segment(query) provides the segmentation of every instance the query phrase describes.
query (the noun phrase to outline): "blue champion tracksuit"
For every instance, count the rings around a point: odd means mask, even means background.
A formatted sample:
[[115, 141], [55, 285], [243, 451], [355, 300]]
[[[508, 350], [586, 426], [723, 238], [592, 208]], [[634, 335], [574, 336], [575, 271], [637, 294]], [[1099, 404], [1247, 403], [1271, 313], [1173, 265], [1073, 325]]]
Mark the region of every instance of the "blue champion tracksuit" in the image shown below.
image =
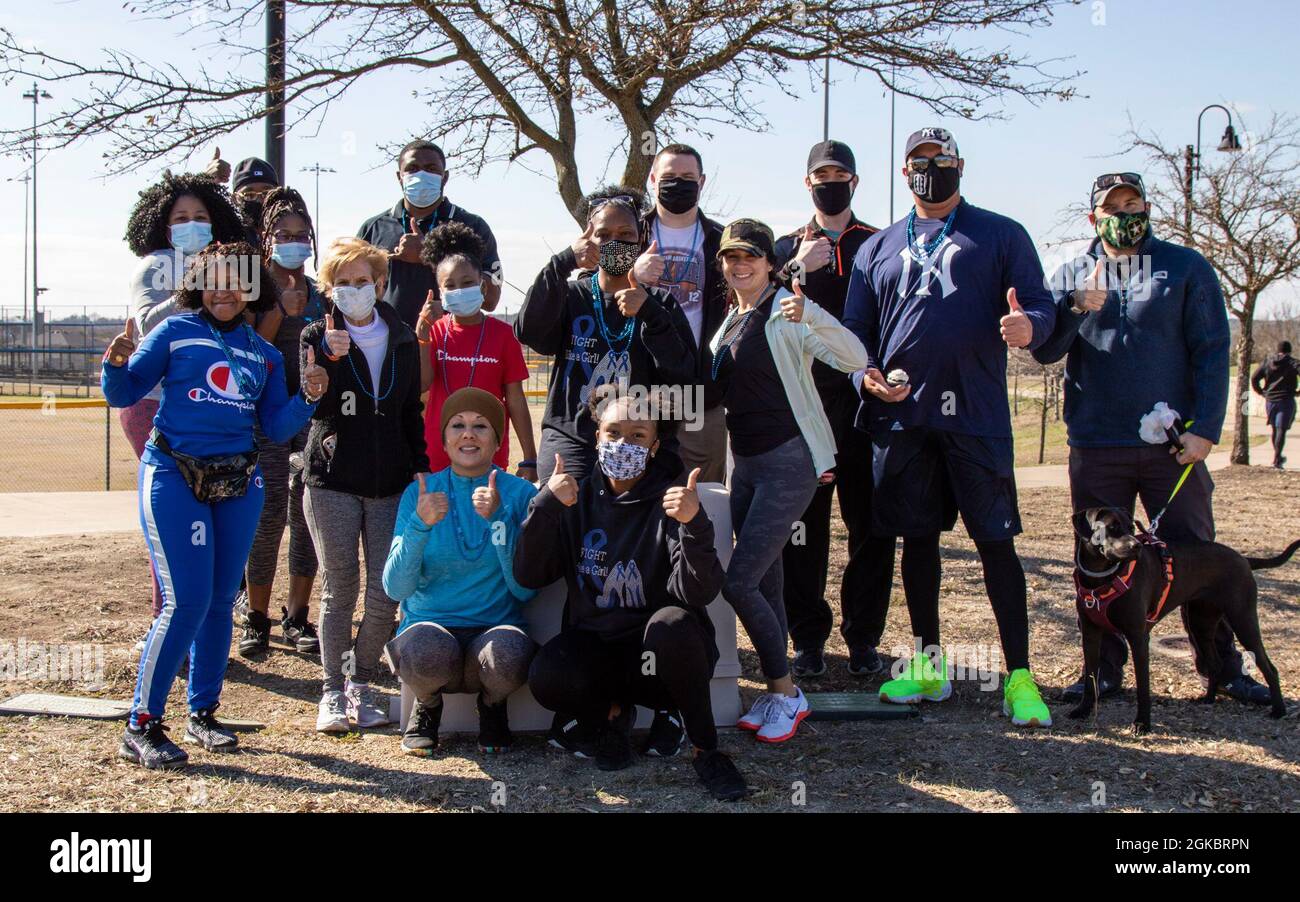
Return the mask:
[[[139, 474], [140, 519], [163, 596], [163, 608], [147, 636], [141, 657], [131, 716], [132, 724], [162, 715], [169, 690], [187, 650], [190, 654], [189, 703], [191, 711], [210, 709], [218, 703], [228, 659], [233, 603], [263, 505], [264, 485], [259, 466], [244, 496], [213, 503], [198, 503], [172, 458], [158, 449], [151, 440], [145, 447]], [[241, 368], [263, 386], [256, 399], [245, 398], [208, 320], [197, 312], [176, 313], [148, 334], [124, 366], [103, 363], [101, 383], [107, 402], [114, 407], [129, 407], [161, 382], [163, 396], [153, 424], [176, 452], [202, 458], [248, 453], [254, 449], [254, 418], [271, 441], [284, 442], [300, 431], [315, 409], [299, 395], [288, 397], [282, 356], [272, 345], [242, 326], [219, 333]], [[260, 355], [265, 367], [253, 366]]]

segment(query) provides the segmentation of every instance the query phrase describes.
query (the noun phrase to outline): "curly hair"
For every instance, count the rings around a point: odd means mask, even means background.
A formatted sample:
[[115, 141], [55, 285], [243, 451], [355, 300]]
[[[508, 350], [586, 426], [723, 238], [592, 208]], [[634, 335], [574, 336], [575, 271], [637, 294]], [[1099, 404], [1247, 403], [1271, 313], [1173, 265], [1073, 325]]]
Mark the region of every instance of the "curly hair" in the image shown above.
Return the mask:
[[[631, 387], [619, 383], [611, 382], [594, 387], [588, 396], [587, 409], [594, 422], [599, 424], [612, 402], [627, 401], [626, 414], [629, 419], [656, 423], [657, 437], [663, 439], [676, 434], [683, 404], [673, 389], [665, 386]], [[681, 390], [687, 390], [689, 386], [682, 386]]]
[[268, 192], [263, 201], [263, 211], [260, 221], [255, 227], [262, 237], [264, 258], [270, 260], [274, 243], [272, 235], [275, 223], [282, 217], [288, 215], [298, 215], [305, 221], [309, 235], [309, 240], [313, 250], [313, 264], [318, 267], [318, 244], [315, 229], [305, 201], [297, 190], [289, 187], [277, 187]]
[[207, 209], [211, 221], [214, 243], [243, 241], [246, 234], [244, 224], [232, 204], [225, 186], [202, 174], [175, 174], [165, 171], [160, 181], [139, 192], [139, 198], [130, 215], [124, 237], [130, 250], [138, 257], [171, 248], [171, 242], [168, 221], [173, 207], [180, 196], [191, 195], [199, 199]]
[[607, 204], [612, 203], [625, 209], [636, 222], [639, 233], [643, 230], [643, 216], [648, 208], [645, 194], [638, 189], [614, 185], [608, 185], [598, 188], [584, 197], [580, 203], [580, 211], [584, 221], [589, 223], [596, 211]]
[[175, 305], [182, 309], [202, 309], [207, 266], [223, 258], [235, 258], [238, 263], [241, 277], [248, 277], [252, 297], [245, 309], [254, 313], [266, 311], [279, 302], [279, 290], [268, 270], [259, 251], [244, 240], [220, 243], [214, 242], [202, 250], [191, 260], [181, 281], [174, 293]]
[[424, 263], [436, 271], [439, 265], [444, 261], [455, 257], [465, 260], [478, 272], [482, 272], [482, 263], [485, 246], [480, 236], [470, 226], [457, 222], [447, 222], [431, 230], [424, 238], [422, 247], [421, 258]]

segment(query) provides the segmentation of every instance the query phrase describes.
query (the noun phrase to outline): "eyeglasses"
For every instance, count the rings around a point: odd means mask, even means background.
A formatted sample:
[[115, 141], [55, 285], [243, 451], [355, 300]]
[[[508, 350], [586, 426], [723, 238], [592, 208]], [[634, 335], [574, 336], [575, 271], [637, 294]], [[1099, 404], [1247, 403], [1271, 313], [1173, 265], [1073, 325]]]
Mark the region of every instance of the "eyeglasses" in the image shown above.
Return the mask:
[[911, 173], [922, 173], [928, 170], [932, 162], [938, 168], [955, 168], [958, 164], [959, 158], [952, 155], [941, 154], [932, 158], [926, 157], [913, 157], [906, 161], [906, 169]]
[[281, 230], [277, 230], [272, 233], [272, 237], [275, 243], [279, 244], [288, 243], [309, 243], [310, 239], [309, 233], [305, 232], [297, 232], [293, 233]]

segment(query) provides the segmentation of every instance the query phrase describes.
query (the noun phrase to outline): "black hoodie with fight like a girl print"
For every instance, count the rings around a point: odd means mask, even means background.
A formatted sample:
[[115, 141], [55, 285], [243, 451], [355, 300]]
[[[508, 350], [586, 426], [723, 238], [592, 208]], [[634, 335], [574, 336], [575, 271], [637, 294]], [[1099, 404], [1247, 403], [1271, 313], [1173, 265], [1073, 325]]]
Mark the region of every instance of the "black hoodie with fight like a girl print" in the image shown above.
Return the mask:
[[594, 632], [611, 641], [638, 634], [655, 611], [671, 605], [694, 611], [710, 638], [715, 633], [705, 609], [721, 590], [725, 576], [715, 550], [713, 525], [702, 506], [690, 522], [683, 524], [667, 516], [662, 503], [665, 492], [673, 484], [684, 484], [683, 464], [674, 452], [662, 448], [650, 460], [644, 476], [627, 492], [617, 496], [599, 468], [579, 483], [577, 502], [566, 507], [545, 486], [533, 500], [519, 536], [514, 557], [514, 578], [522, 587], [539, 589], [564, 577], [568, 591], [564, 627]]

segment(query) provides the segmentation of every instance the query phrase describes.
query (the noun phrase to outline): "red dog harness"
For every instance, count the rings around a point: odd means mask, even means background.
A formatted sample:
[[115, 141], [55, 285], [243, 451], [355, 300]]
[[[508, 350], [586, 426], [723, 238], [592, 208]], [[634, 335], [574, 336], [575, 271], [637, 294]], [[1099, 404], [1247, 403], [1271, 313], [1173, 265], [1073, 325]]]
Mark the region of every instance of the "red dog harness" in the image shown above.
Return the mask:
[[[1083, 585], [1079, 568], [1074, 569], [1074, 579], [1076, 587], [1076, 605], [1079, 611], [1095, 624], [1112, 633], [1118, 632], [1109, 618], [1108, 609], [1111, 603], [1129, 591], [1138, 561], [1136, 557], [1106, 584], [1095, 588], [1090, 588]], [[1135, 537], [1141, 544], [1154, 547], [1160, 554], [1163, 565], [1163, 588], [1153, 609], [1149, 610], [1146, 617], [1148, 632], [1161, 617], [1173, 583], [1173, 558], [1166, 544], [1153, 535], [1144, 531]]]

